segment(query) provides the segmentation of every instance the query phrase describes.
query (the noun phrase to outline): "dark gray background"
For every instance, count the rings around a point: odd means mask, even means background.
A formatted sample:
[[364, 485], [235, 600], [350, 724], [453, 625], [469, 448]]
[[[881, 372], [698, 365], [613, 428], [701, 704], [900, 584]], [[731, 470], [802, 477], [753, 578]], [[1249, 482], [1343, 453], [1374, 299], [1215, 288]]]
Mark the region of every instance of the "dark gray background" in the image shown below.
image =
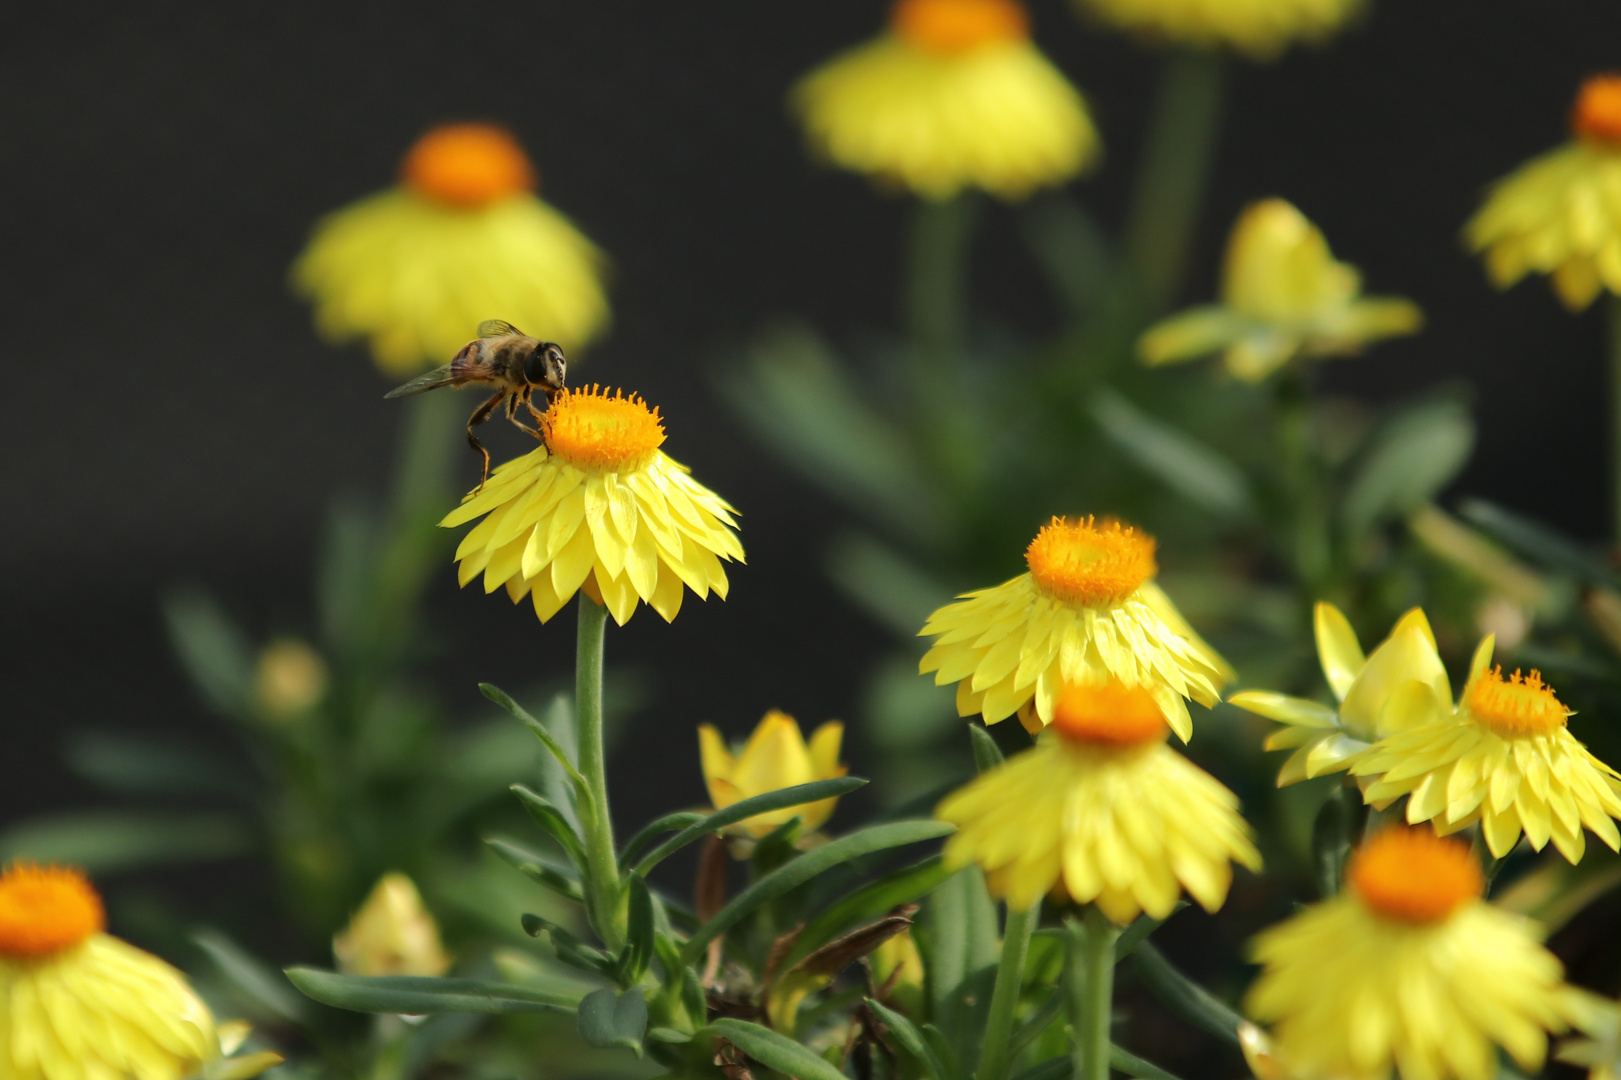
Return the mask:
[[[340, 494], [381, 490], [401, 417], [363, 356], [322, 346], [284, 285], [286, 269], [318, 214], [390, 182], [403, 148], [430, 123], [476, 117], [507, 123], [535, 155], [546, 195], [613, 256], [615, 332], [591, 357], [589, 377], [639, 389], [668, 416], [669, 451], [742, 509], [748, 558], [728, 603], [688, 604], [674, 628], [643, 611], [610, 647], [653, 673], [657, 695], [620, 767], [643, 769], [625, 812], [636, 815], [701, 797], [692, 727], [703, 719], [740, 733], [774, 704], [810, 723], [851, 712], [859, 674], [883, 637], [821, 582], [819, 544], [837, 523], [831, 506], [747, 443], [706, 382], [715, 358], [771, 318], [793, 313], [844, 337], [892, 328], [905, 203], [806, 162], [782, 97], [796, 75], [879, 26], [884, 7], [869, 0], [399, 4], [397, 3], [16, 5], [0, 34], [0, 254], [7, 388], [0, 406], [0, 625], [6, 648], [0, 820], [86, 798], [56, 762], [63, 731], [80, 724], [216, 734], [170, 660], [154, 601], [162, 588], [185, 579], [211, 585], [255, 631], [306, 629], [311, 557], [322, 508]], [[1540, 282], [1496, 295], [1457, 236], [1485, 183], [1563, 138], [1566, 109], [1582, 76], [1621, 63], [1621, 19], [1612, 0], [1385, 0], [1343, 40], [1266, 67], [1239, 66], [1187, 300], [1208, 295], [1225, 228], [1244, 201], [1276, 193], [1294, 200], [1379, 290], [1417, 298], [1431, 319], [1425, 334], [1337, 367], [1330, 385], [1375, 400], [1461, 377], [1479, 389], [1483, 442], [1462, 486], [1595, 537], [1605, 521], [1603, 336], [1599, 311], [1569, 317]], [[1110, 224], [1119, 219], [1154, 70], [1153, 57], [1120, 38], [1078, 25], [1061, 2], [1037, 0], [1037, 39], [1090, 96], [1108, 148], [1104, 171], [1075, 189]], [[450, 699], [477, 709], [473, 682], [544, 677], [569, 651], [570, 619], [539, 628], [527, 610], [456, 589], [448, 565], [430, 600], [448, 648], [431, 673]], [[1002, 210], [984, 217], [974, 287], [986, 311], [1036, 333], [1054, 317]]]

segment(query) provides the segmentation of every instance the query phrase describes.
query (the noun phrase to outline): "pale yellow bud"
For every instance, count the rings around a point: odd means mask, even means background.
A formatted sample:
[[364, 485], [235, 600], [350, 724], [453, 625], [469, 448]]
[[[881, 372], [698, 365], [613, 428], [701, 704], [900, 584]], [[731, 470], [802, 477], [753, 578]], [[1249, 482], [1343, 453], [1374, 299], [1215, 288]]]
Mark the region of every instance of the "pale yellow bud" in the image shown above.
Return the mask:
[[[738, 801], [793, 786], [843, 776], [848, 767], [838, 762], [842, 738], [842, 723], [832, 720], [818, 727], [807, 744], [795, 719], [775, 709], [764, 716], [740, 754], [733, 754], [716, 728], [706, 724], [699, 728], [701, 764], [706, 784], [717, 811]], [[797, 815], [807, 831], [815, 831], [831, 816], [837, 801], [837, 797], [756, 815], [734, 825], [733, 831], [760, 838]]]
[[257, 663], [254, 682], [255, 699], [260, 709], [271, 717], [286, 718], [307, 711], [318, 703], [325, 694], [328, 683], [328, 672], [325, 662], [315, 650], [300, 639], [284, 638], [272, 642], [262, 650]]
[[333, 949], [339, 969], [348, 975], [386, 975], [440, 976], [448, 969], [450, 962], [442, 948], [438, 928], [411, 879], [404, 874], [392, 872], [383, 876], [345, 930], [334, 938]]

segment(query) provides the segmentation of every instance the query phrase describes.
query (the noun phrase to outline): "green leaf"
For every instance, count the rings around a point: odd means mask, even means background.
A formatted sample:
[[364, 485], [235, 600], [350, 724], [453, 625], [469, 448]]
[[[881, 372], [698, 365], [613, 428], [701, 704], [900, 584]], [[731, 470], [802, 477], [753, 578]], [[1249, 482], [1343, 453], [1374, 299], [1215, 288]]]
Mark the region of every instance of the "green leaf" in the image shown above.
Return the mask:
[[983, 875], [977, 867], [970, 866], [953, 875], [930, 894], [923, 913], [925, 967], [930, 976], [931, 1016], [948, 1035], [954, 1057], [961, 1061], [977, 1060], [979, 1042], [984, 1032], [1000, 949], [1000, 931], [996, 908], [986, 890]]
[[866, 533], [848, 532], [836, 538], [829, 549], [826, 562], [829, 575], [848, 597], [905, 641], [913, 641], [929, 615], [952, 597], [952, 591], [910, 558]]
[[1002, 764], [1004, 760], [1004, 755], [989, 732], [981, 725], [970, 722], [968, 727], [977, 773], [983, 773]]
[[1242, 1017], [1179, 971], [1149, 942], [1143, 940], [1132, 954], [1131, 960], [1143, 982], [1161, 1002], [1186, 1020], [1221, 1038], [1235, 1047], [1240, 1046], [1237, 1030], [1244, 1022]]
[[780, 970], [789, 971], [800, 961], [846, 928], [878, 918], [897, 906], [915, 902], [952, 875], [944, 866], [942, 856], [935, 855], [923, 861], [896, 871], [866, 885], [824, 909], [804, 925], [787, 956], [780, 965]]
[[644, 879], [633, 871], [626, 881], [628, 896], [628, 919], [627, 942], [620, 958], [620, 981], [622, 985], [634, 987], [646, 972], [655, 950], [655, 926], [653, 900]]
[[847, 1080], [842, 1071], [803, 1045], [777, 1032], [756, 1024], [736, 1019], [727, 1018], [714, 1021], [709, 1027], [712, 1031], [728, 1040], [750, 1057], [783, 1075], [801, 1080]]
[[592, 797], [585, 779], [568, 755], [546, 726], [532, 716], [509, 695], [492, 684], [482, 683], [478, 687], [485, 697], [525, 724], [549, 752], [556, 763], [565, 773], [572, 783], [577, 807], [588, 808], [592, 806]]
[[132, 794], [155, 794], [167, 796], [198, 794], [240, 798], [251, 793], [254, 785], [227, 764], [183, 745], [170, 745], [112, 732], [95, 731], [77, 734], [68, 745], [65, 758], [72, 771], [108, 790]]
[[584, 874], [587, 863], [582, 840], [569, 820], [557, 805], [522, 784], [514, 784], [509, 787], [531, 816], [563, 849], [577, 870]]
[[693, 1037], [691, 1033], [668, 1027], [655, 1027], [648, 1030], [646, 1036], [648, 1040], [671, 1045], [681, 1045], [690, 1042]]
[[1107, 240], [1093, 217], [1073, 199], [1057, 194], [1049, 194], [1033, 199], [1021, 209], [1018, 219], [1019, 234], [1044, 271], [1049, 285], [1070, 320], [1079, 319], [1095, 304], [1108, 284], [1111, 260]]
[[254, 659], [250, 645], [217, 601], [207, 593], [197, 589], [183, 589], [166, 596], [163, 606], [172, 646], [191, 680], [209, 706], [227, 716], [242, 718], [251, 712]]
[[698, 811], [681, 811], [662, 816], [646, 825], [627, 841], [623, 847], [619, 860], [622, 869], [631, 865], [644, 849], [651, 845], [656, 838], [665, 833], [681, 830], [705, 820], [708, 815]]
[[555, 953], [559, 960], [581, 970], [601, 975], [607, 978], [615, 978], [616, 968], [614, 958], [601, 950], [585, 944], [569, 930], [541, 916], [531, 913], [524, 913], [520, 920], [521, 926], [530, 936], [537, 937], [543, 932], [549, 935]]
[[697, 930], [684, 947], [682, 957], [684, 963], [695, 963], [709, 943], [760, 906], [781, 896], [830, 868], [871, 853], [943, 837], [955, 830], [946, 823], [930, 821], [905, 821], [869, 827], [839, 838], [807, 852], [768, 875], [759, 879], [725, 905], [715, 916]]
[[327, 1005], [360, 1012], [420, 1015], [447, 1013], [507, 1014], [511, 1013], [574, 1012], [580, 1001], [571, 997], [523, 986], [474, 980], [397, 976], [348, 976], [306, 967], [286, 968], [287, 977], [305, 995]]
[[[1180, 1080], [1175, 1075], [1111, 1043], [1109, 1061], [1111, 1069], [1140, 1080]], [[1043, 1062], [1017, 1075], [1013, 1080], [1064, 1080], [1073, 1075], [1073, 1060], [1067, 1056]]]
[[647, 855], [636, 867], [636, 871], [646, 877], [652, 868], [672, 854], [706, 835], [718, 832], [726, 826], [764, 812], [796, 806], [842, 795], [865, 785], [868, 781], [855, 777], [840, 777], [784, 788], [742, 800], [712, 814], [689, 826]]
[[925, 1066], [927, 1075], [937, 1080], [949, 1080], [941, 1062], [924, 1039], [921, 1031], [905, 1016], [885, 1006], [872, 998], [865, 998], [866, 1005], [890, 1031], [902, 1048]]
[[1222, 518], [1238, 518], [1250, 512], [1254, 502], [1245, 473], [1227, 458], [1173, 426], [1147, 414], [1120, 395], [1107, 389], [1099, 391], [1090, 403], [1089, 412], [1104, 434], [1139, 466], [1197, 507]]
[[1460, 505], [1459, 512], [1461, 516], [1503, 544], [1540, 565], [1568, 575], [1580, 581], [1606, 589], [1616, 589], [1618, 578], [1606, 562], [1582, 545], [1542, 523], [1483, 500], [1469, 498]]
[[204, 952], [227, 982], [250, 1004], [256, 1007], [264, 1016], [290, 1022], [302, 1026], [309, 1022], [309, 1009], [306, 1000], [293, 990], [280, 971], [242, 948], [222, 932], [214, 929], [205, 929], [194, 934], [192, 939]]
[[541, 855], [514, 843], [498, 838], [485, 838], [484, 844], [510, 865], [543, 886], [574, 902], [583, 903], [584, 897], [583, 888], [577, 879], [562, 868], [552, 864]]
[[639, 1058], [643, 1053], [642, 1045], [647, 1026], [648, 1014], [646, 1001], [640, 990], [632, 989], [619, 993], [609, 988], [601, 988], [587, 995], [578, 1005], [577, 1026], [582, 1039], [588, 1045], [599, 1048], [623, 1047], [633, 1050]]
[[[1114, 956], [1117, 963], [1129, 956], [1141, 943], [1165, 921], [1144, 914], [1140, 916], [1127, 927], [1116, 940], [1114, 946]], [[1188, 905], [1186, 900], [1178, 900], [1171, 910], [1172, 915]]]
[[1362, 536], [1385, 519], [1407, 513], [1434, 496], [1464, 468], [1474, 447], [1475, 427], [1467, 407], [1457, 400], [1440, 400], [1412, 406], [1391, 417], [1370, 436], [1353, 469], [1338, 508], [1342, 522], [1351, 536]]
[[252, 850], [255, 842], [249, 828], [236, 817], [224, 814], [169, 814], [128, 811], [84, 811], [24, 820], [0, 836], [0, 862], [21, 857], [44, 863], [53, 862], [77, 866], [94, 875], [157, 865], [235, 857]]

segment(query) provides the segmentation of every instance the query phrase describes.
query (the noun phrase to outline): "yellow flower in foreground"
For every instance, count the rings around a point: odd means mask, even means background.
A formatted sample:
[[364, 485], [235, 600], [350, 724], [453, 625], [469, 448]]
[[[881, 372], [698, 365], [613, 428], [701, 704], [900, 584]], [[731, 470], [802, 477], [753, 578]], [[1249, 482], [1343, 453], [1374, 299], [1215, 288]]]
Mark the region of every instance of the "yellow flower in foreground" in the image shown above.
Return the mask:
[[661, 417], [637, 396], [612, 395], [594, 387], [558, 393], [542, 417], [545, 445], [496, 469], [482, 489], [471, 494], [439, 524], [451, 528], [487, 514], [457, 547], [461, 585], [483, 573], [486, 594], [504, 585], [514, 604], [528, 595], [541, 622], [547, 622], [581, 588], [606, 605], [620, 626], [630, 619], [639, 600], [649, 603], [668, 621], [676, 617], [686, 586], [703, 600], [711, 590], [724, 599], [730, 586], [720, 560], [744, 560], [732, 507], [659, 449], [665, 438]]
[[1259, 871], [1260, 859], [1232, 792], [1166, 745], [1167, 723], [1159, 706], [1145, 689], [1110, 683], [1093, 686], [1067, 685], [1060, 695], [1050, 728], [1033, 747], [979, 777], [941, 802], [935, 816], [958, 826], [944, 850], [948, 865], [978, 864], [984, 871], [990, 892], [1024, 911], [1054, 890], [1080, 903], [1093, 903], [1116, 924], [1125, 925], [1143, 911], [1158, 919], [1169, 915], [1184, 889], [1209, 912], [1222, 906], [1230, 884], [1232, 860]]
[[[83, 876], [74, 871], [16, 862], [0, 873], [0, 1076], [8, 1080], [75, 1080], [138, 1077], [142, 1080], [180, 1080], [207, 1066], [220, 1064], [221, 1048], [213, 1017], [179, 972], [157, 958], [103, 932], [104, 914], [101, 900]], [[254, 1075], [280, 1060], [274, 1055], [255, 1055], [256, 1068], [231, 1073], [235, 1076]]]
[[450, 967], [450, 961], [442, 947], [438, 928], [411, 879], [402, 873], [393, 872], [384, 875], [342, 933], [333, 938], [333, 950], [339, 969], [347, 974], [371, 976], [387, 975], [440, 976]]
[[1156, 584], [1155, 541], [1144, 533], [1111, 520], [1053, 518], [1026, 549], [1028, 572], [992, 588], [969, 593], [932, 613], [920, 635], [938, 638], [920, 662], [920, 673], [934, 672], [937, 686], [957, 682], [958, 715], [982, 714], [986, 724], [1000, 722], [1033, 701], [1034, 707], [1020, 713], [1020, 719], [1032, 732], [1051, 722], [1058, 693], [1063, 683], [1097, 683], [1112, 680], [1147, 689], [1184, 742], [1191, 736], [1191, 720], [1183, 698], [1192, 698], [1209, 708], [1219, 700], [1219, 687], [1233, 676], [1227, 665], [1191, 628]]
[[1386, 1080], [1394, 1066], [1404, 1080], [1494, 1080], [1498, 1073], [1496, 1042], [1531, 1076], [1544, 1060], [1548, 1030], [1561, 1030], [1562, 970], [1559, 961], [1540, 944], [1537, 924], [1482, 902], [1483, 877], [1468, 845], [1397, 827], [1377, 834], [1359, 849], [1348, 866], [1346, 891], [1260, 934], [1252, 950], [1263, 971], [1245, 999], [1246, 1010], [1259, 1021], [1274, 1023], [1275, 1055], [1294, 1075], [1336, 1077], [1345, 1080]]
[[1432, 718], [1436, 703], [1450, 703], [1452, 691], [1428, 622], [1422, 611], [1415, 608], [1399, 618], [1387, 639], [1365, 658], [1347, 619], [1333, 604], [1317, 603], [1314, 614], [1317, 648], [1324, 675], [1340, 707], [1336, 709], [1314, 701], [1263, 691], [1245, 691], [1230, 696], [1229, 703], [1289, 726], [1270, 735], [1265, 750], [1296, 749], [1279, 772], [1279, 787], [1345, 768], [1377, 739], [1414, 722]]
[[1312, 42], [1324, 40], [1341, 27], [1362, 5], [1361, 0], [1078, 0], [1080, 6], [1115, 26], [1150, 37], [1201, 48], [1228, 47], [1262, 60], [1273, 58], [1295, 41]]
[[1376, 340], [1415, 333], [1423, 323], [1419, 308], [1405, 299], [1361, 296], [1361, 278], [1356, 268], [1334, 259], [1322, 232], [1287, 201], [1270, 198], [1250, 205], [1240, 216], [1229, 238], [1222, 280], [1222, 304], [1194, 308], [1168, 318], [1147, 331], [1139, 341], [1139, 354], [1146, 363], [1157, 365], [1187, 360], [1221, 351], [1227, 372], [1246, 381], [1260, 380], [1297, 357], [1324, 357], [1355, 353]]
[[1362, 780], [1365, 800], [1381, 808], [1406, 794], [1406, 818], [1411, 823], [1430, 821], [1443, 836], [1479, 821], [1489, 849], [1499, 858], [1509, 854], [1523, 832], [1538, 852], [1551, 840], [1572, 864], [1585, 852], [1583, 824], [1614, 850], [1621, 848], [1621, 836], [1611, 818], [1621, 816], [1620, 774], [1593, 756], [1567, 729], [1568, 711], [1536, 672], [1504, 678], [1499, 669], [1488, 670], [1494, 642], [1488, 636], [1476, 651], [1467, 684], [1455, 708], [1440, 707], [1428, 718], [1382, 739], [1352, 765], [1351, 772]]
[[1099, 152], [1097, 135], [1080, 94], [1028, 40], [1028, 16], [1017, 0], [898, 0], [893, 9], [889, 32], [833, 59], [803, 79], [792, 93], [813, 150], [845, 168], [898, 184], [927, 199], [945, 199], [968, 187], [979, 187], [1003, 198], [1020, 199], [1036, 188], [1066, 181], [1092, 162]]
[[485, 318], [500, 317], [571, 352], [597, 337], [607, 324], [608, 308], [600, 278], [601, 254], [566, 218], [534, 194], [535, 171], [512, 137], [501, 129], [479, 124], [457, 124], [431, 130], [414, 145], [403, 164], [401, 184], [357, 202], [322, 219], [293, 269], [294, 287], [314, 303], [317, 328], [335, 342], [366, 337], [379, 367], [392, 376], [410, 375], [428, 364], [446, 363]]
[[[815, 730], [808, 746], [794, 717], [773, 709], [761, 720], [740, 754], [733, 756], [717, 728], [707, 724], [698, 727], [702, 772], [715, 809], [721, 810], [743, 799], [810, 782], [844, 776], [849, 768], [838, 761], [842, 739], [843, 723], [828, 720]], [[832, 816], [837, 797], [755, 815], [731, 826], [736, 831], [759, 839], [797, 815], [807, 832], [816, 830]]]
[[1482, 207], [1465, 228], [1465, 240], [1472, 250], [1484, 254], [1489, 277], [1498, 288], [1507, 288], [1529, 273], [1547, 274], [1558, 297], [1571, 310], [1584, 310], [1604, 289], [1621, 296], [1621, 181], [1621, 74], [1590, 78], [1582, 87], [1571, 116], [1573, 140], [1535, 158], [1492, 186]]
[[1572, 1039], [1560, 1045], [1555, 1055], [1559, 1061], [1588, 1068], [1588, 1080], [1621, 1080], [1621, 1003], [1573, 988], [1566, 999], [1566, 1010], [1573, 1026], [1585, 1037]]

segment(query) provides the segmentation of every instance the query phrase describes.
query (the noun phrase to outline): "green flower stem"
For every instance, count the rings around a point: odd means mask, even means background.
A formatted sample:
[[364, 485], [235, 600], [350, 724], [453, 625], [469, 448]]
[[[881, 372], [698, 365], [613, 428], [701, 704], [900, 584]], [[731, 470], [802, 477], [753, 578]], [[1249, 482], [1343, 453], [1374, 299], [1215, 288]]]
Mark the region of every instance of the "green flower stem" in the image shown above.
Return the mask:
[[1327, 595], [1332, 566], [1326, 511], [1322, 497], [1323, 486], [1311, 444], [1311, 397], [1308, 370], [1297, 361], [1278, 372], [1274, 379], [1277, 392], [1276, 419], [1279, 458], [1284, 472], [1282, 479], [1289, 555], [1300, 591], [1308, 603]]
[[976, 1080], [1005, 1080], [1010, 1066], [1010, 1044], [1014, 1023], [1014, 1017], [1022, 986], [1030, 937], [1040, 918], [1040, 900], [1025, 912], [1008, 908], [999, 964], [990, 1005], [978, 1068], [975, 1073]]
[[966, 329], [968, 256], [975, 214], [971, 195], [961, 194], [945, 201], [918, 200], [912, 225], [905, 311], [909, 339], [908, 374], [914, 409], [914, 430], [927, 455], [952, 475], [971, 469], [974, 442], [966, 430], [963, 395], [952, 391], [959, 389]]
[[1158, 313], [1173, 301], [1185, 270], [1187, 254], [1215, 148], [1222, 108], [1226, 61], [1220, 53], [1209, 50], [1172, 52], [1165, 60], [1124, 240], [1126, 257], [1151, 312]]
[[1074, 1080], [1109, 1080], [1110, 1036], [1114, 966], [1114, 945], [1121, 932], [1094, 904], [1084, 909], [1083, 923], [1069, 922], [1069, 962], [1067, 970], [1067, 992], [1073, 1042]]
[[1612, 402], [1611, 426], [1612, 450], [1612, 485], [1614, 498], [1615, 542], [1621, 547], [1621, 294], [1608, 296], [1610, 369]]
[[578, 616], [576, 675], [576, 719], [578, 735], [578, 767], [593, 797], [593, 805], [581, 815], [588, 868], [587, 894], [588, 913], [597, 934], [615, 952], [625, 944], [625, 928], [621, 904], [621, 887], [608, 799], [603, 736], [603, 672], [607, 609], [581, 591], [577, 600]]

